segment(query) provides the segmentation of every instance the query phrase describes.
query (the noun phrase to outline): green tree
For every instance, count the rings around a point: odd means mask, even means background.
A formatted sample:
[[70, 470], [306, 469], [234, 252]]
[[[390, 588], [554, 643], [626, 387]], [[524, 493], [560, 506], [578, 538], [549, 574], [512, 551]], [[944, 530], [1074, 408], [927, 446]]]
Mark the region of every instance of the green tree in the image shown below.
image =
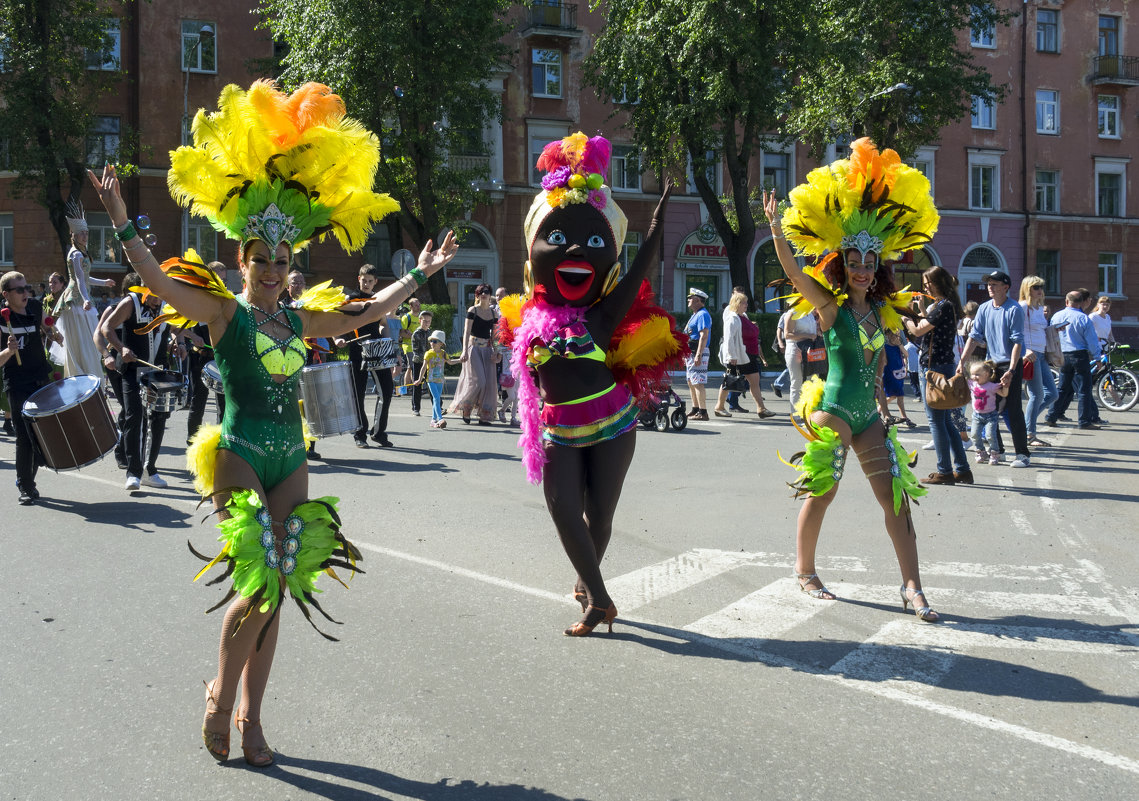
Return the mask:
[[[88, 138], [98, 98], [122, 78], [117, 70], [89, 69], [89, 65], [117, 66], [110, 54], [113, 41], [107, 25], [116, 23], [110, 2], [99, 0], [0, 0], [0, 98], [4, 107], [0, 117], [0, 145], [3, 149], [4, 169], [17, 173], [10, 184], [12, 196], [31, 197], [46, 209], [64, 254], [70, 248], [70, 234], [65, 218], [67, 202], [79, 199], [88, 159]], [[121, 158], [124, 149], [120, 133], [120, 145], [110, 158]]]
[[[399, 224], [418, 248], [437, 235], [444, 226], [455, 225], [479, 199], [478, 183], [488, 177], [485, 157], [490, 153], [483, 134], [490, 120], [501, 120], [501, 99], [488, 85], [490, 77], [509, 71], [514, 52], [504, 41], [509, 28], [505, 16], [511, 0], [469, 0], [459, 3], [430, 0], [261, 0], [260, 9], [274, 37], [288, 44], [282, 80], [292, 87], [311, 80], [325, 83], [342, 96], [351, 114], [377, 134], [381, 143], [381, 160], [377, 175], [377, 190], [390, 193], [400, 203]], [[448, 300], [443, 272], [431, 277], [429, 286], [432, 302], [442, 303]]]
[[[794, 140], [810, 142], [815, 155], [856, 128], [873, 136], [881, 146], [894, 146], [904, 152], [936, 140], [941, 126], [969, 112], [972, 94], [999, 99], [1002, 91], [959, 45], [959, 33], [971, 23], [997, 25], [1007, 20], [991, 2], [900, 0], [822, 0], [812, 3], [782, 0], [606, 0], [607, 22], [586, 62], [587, 78], [602, 97], [629, 98], [619, 107], [628, 114], [630, 129], [647, 165], [658, 172], [676, 175], [690, 162], [692, 180], [727, 251], [733, 285], [749, 286], [747, 258], [763, 215], [757, 200], [753, 160], [764, 148]], [[726, 169], [727, 196], [720, 197], [707, 172], [717, 163]], [[877, 94], [899, 82], [911, 88]]]

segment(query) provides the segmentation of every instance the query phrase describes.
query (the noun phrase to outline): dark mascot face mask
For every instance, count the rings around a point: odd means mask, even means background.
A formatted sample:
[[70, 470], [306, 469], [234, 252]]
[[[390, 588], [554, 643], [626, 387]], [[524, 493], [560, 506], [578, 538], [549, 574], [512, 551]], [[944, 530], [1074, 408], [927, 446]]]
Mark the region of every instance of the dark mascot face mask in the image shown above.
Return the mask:
[[604, 282], [617, 258], [617, 251], [613, 233], [605, 217], [596, 209], [588, 204], [575, 204], [553, 210], [540, 225], [531, 248], [530, 259], [534, 284], [544, 287], [546, 300], [552, 304], [588, 307], [599, 299]]

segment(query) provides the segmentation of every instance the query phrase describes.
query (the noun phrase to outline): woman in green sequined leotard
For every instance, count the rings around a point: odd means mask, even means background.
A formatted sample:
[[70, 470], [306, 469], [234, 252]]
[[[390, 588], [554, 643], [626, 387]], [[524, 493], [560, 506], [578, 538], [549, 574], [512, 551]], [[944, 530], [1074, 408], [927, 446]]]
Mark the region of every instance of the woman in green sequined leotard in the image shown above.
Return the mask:
[[914, 603], [919, 619], [932, 623], [940, 618], [928, 605], [921, 587], [916, 537], [906, 495], [924, 494], [904, 462], [898, 458], [900, 447], [885, 428], [877, 410], [882, 381], [884, 337], [881, 300], [894, 292], [891, 272], [874, 250], [847, 249], [831, 257], [827, 278], [839, 289], [837, 295], [800, 268], [783, 234], [774, 193], [765, 197], [765, 206], [780, 263], [796, 290], [818, 311], [828, 355], [828, 376], [821, 399], [809, 416], [810, 430], [818, 437], [806, 450], [819, 452], [826, 462], [819, 471], [806, 472], [798, 487], [806, 497], [797, 522], [796, 576], [803, 591], [820, 600], [836, 599], [815, 573], [815, 551], [826, 511], [836, 494], [849, 448], [855, 451], [884, 514], [884, 523], [894, 546], [903, 580], [902, 601]]

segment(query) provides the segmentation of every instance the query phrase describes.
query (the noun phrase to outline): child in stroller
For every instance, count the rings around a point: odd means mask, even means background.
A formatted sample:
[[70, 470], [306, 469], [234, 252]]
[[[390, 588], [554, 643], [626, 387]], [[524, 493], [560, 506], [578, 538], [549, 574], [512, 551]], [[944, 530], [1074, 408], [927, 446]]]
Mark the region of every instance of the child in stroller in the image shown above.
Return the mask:
[[662, 382], [653, 387], [638, 417], [638, 421], [645, 429], [654, 429], [659, 432], [664, 432], [671, 427], [679, 431], [684, 429], [687, 424], [686, 404], [672, 388], [671, 384]]

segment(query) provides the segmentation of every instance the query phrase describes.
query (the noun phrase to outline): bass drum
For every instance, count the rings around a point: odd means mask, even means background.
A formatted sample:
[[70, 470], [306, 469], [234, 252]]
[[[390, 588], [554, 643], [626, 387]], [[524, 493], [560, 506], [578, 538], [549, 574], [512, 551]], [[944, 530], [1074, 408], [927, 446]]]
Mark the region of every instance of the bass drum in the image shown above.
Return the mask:
[[306, 366], [302, 370], [300, 386], [304, 416], [311, 434], [320, 438], [355, 432], [363, 426], [356, 404], [351, 364], [348, 360]]
[[35, 436], [47, 467], [56, 471], [73, 470], [92, 464], [113, 450], [118, 441], [118, 431], [101, 388], [101, 380], [92, 375], [79, 375], [55, 382], [37, 391], [25, 402], [22, 412]]

